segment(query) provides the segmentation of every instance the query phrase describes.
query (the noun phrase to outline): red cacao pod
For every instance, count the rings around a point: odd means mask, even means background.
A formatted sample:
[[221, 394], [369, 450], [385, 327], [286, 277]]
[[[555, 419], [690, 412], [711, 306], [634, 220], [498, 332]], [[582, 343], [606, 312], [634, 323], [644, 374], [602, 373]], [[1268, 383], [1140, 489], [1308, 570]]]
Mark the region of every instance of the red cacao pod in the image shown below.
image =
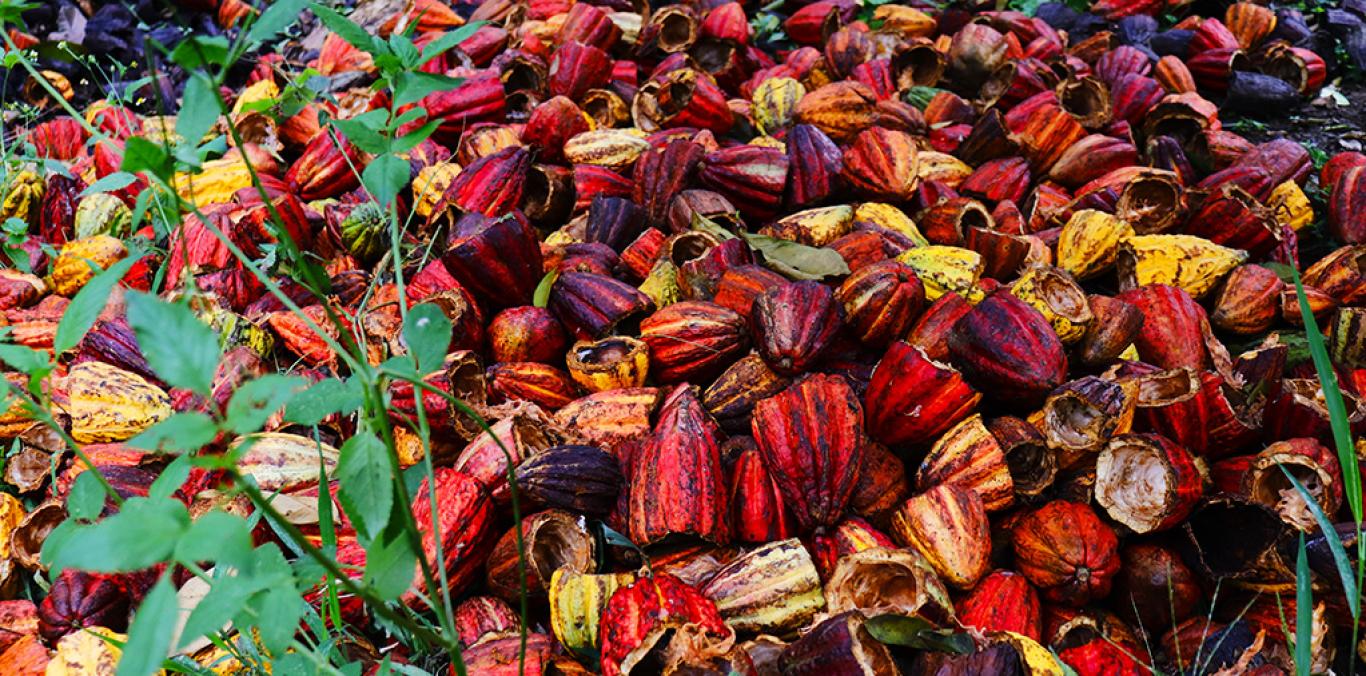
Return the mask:
[[948, 341], [953, 362], [978, 389], [1003, 401], [1025, 403], [1038, 402], [1050, 391], [1062, 383], [1067, 371], [1067, 359], [1060, 340], [1044, 316], [1032, 307], [1007, 292], [998, 292], [990, 295], [964, 315], [954, 326]]
[[835, 525], [841, 517], [856, 484], [864, 446], [862, 411], [852, 389], [841, 376], [812, 375], [775, 396], [760, 402], [755, 408], [752, 421], [753, 433], [771, 475], [804, 532]]
[[789, 283], [762, 293], [755, 299], [750, 317], [757, 350], [774, 370], [785, 375], [797, 375], [810, 369], [829, 346], [842, 325], [841, 310], [830, 288], [818, 282], [809, 280]]
[[898, 340], [890, 346], [874, 370], [865, 397], [865, 409], [869, 435], [883, 443], [894, 446], [921, 444], [935, 439], [952, 426], [972, 413], [981, 398], [952, 367], [934, 362], [921, 349]]
[[691, 386], [679, 385], [665, 400], [651, 439], [633, 460], [629, 493], [631, 538], [641, 544], [653, 543], [672, 535], [688, 535], [724, 544], [729, 540], [729, 511], [716, 424], [698, 401]]

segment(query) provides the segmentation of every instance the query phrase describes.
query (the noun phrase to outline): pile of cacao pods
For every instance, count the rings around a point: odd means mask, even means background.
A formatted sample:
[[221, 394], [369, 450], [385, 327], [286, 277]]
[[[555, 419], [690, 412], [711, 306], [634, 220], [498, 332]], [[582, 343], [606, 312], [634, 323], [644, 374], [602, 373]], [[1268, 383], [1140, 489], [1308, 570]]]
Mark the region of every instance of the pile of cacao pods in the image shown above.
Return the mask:
[[[174, 185], [199, 210], [166, 238], [131, 223], [145, 181], [84, 195], [83, 190], [121, 167], [124, 139], [171, 134], [173, 119], [98, 101], [83, 116], [112, 140], [93, 143], [81, 122], [59, 114], [27, 130], [38, 156], [66, 164], [69, 176], [28, 166], [4, 187], [3, 214], [32, 226], [22, 245], [33, 271], [0, 270], [0, 310], [11, 342], [48, 351], [72, 297], [141, 238], [156, 245], [124, 277], [123, 287], [190, 296], [227, 348], [210, 399], [163, 386], [140, 351], [117, 288], [94, 327], [51, 377], [61, 425], [117, 490], [143, 495], [167, 459], [124, 442], [176, 411], [221, 409], [240, 382], [287, 368], [319, 381], [347, 376], [340, 359], [213, 234], [208, 219], [248, 257], [266, 267], [279, 243], [268, 224], [277, 212], [298, 247], [325, 261], [332, 294], [318, 298], [284, 275], [275, 280], [316, 324], [337, 311], [376, 362], [405, 351], [397, 303], [436, 303], [455, 326], [445, 369], [428, 380], [489, 420], [491, 433], [438, 397], [395, 384], [389, 406], [403, 465], [420, 463], [425, 447], [413, 430], [419, 405], [431, 424], [440, 540], [425, 539], [429, 561], [442, 548], [469, 674], [516, 673], [520, 643], [517, 528], [526, 544], [527, 668], [535, 673], [946, 674], [1007, 673], [1292, 673], [1284, 618], [1295, 618], [1295, 543], [1305, 533], [1315, 574], [1313, 666], [1323, 672], [1356, 646], [1325, 538], [1289, 471], [1334, 522], [1349, 518], [1326, 405], [1302, 338], [1304, 322], [1291, 273], [1298, 270], [1314, 321], [1324, 331], [1353, 426], [1366, 425], [1366, 155], [1344, 152], [1315, 172], [1307, 149], [1289, 138], [1254, 144], [1223, 127], [1220, 103], [1312, 95], [1328, 74], [1296, 12], [1243, 2], [1157, 30], [1166, 2], [1103, 0], [1089, 15], [1046, 4], [1035, 18], [1015, 11], [829, 0], [781, 5], [783, 36], [754, 37], [759, 7], [711, 0], [644, 8], [613, 0], [491, 0], [472, 6], [413, 0], [365, 28], [382, 35], [414, 26], [419, 45], [473, 20], [488, 23], [425, 69], [465, 80], [416, 104], [415, 126], [440, 119], [436, 135], [411, 150], [404, 251], [391, 251], [386, 223], [356, 174], [371, 159], [327, 123], [387, 106], [369, 56], [331, 33], [308, 64], [263, 55], [219, 122], [248, 140]], [[6, 538], [0, 590], [15, 600], [81, 471], [57, 435], [13, 407], [0, 418], [0, 437], [13, 442], [0, 507]], [[155, 576], [62, 572], [41, 601], [0, 601], [0, 672], [47, 661], [51, 648], [92, 626], [119, 633]], [[240, 460], [262, 489], [307, 505], [320, 493], [315, 432], [276, 420]], [[353, 85], [282, 120], [262, 110], [304, 66]], [[891, 616], [971, 639], [967, 655], [888, 641]], [[364, 604], [342, 602], [372, 654], [403, 661], [407, 649], [371, 625]], [[319, 426], [328, 466], [356, 423], [335, 414]], [[180, 490], [193, 512], [223, 505], [209, 476]], [[366, 556], [343, 519], [337, 561], [361, 566]], [[420, 490], [415, 521], [429, 530], [434, 507]], [[420, 607], [420, 578], [404, 602]], [[253, 187], [250, 161], [272, 203]]]

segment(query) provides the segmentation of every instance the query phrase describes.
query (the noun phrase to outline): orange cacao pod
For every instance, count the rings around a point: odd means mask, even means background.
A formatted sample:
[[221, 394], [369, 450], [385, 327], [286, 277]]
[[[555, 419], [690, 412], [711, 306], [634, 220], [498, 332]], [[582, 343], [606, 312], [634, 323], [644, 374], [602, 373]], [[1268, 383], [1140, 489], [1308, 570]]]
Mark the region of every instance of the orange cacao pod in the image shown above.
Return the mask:
[[991, 550], [990, 527], [982, 501], [977, 493], [967, 488], [953, 484], [940, 484], [906, 501], [893, 517], [892, 532], [899, 542], [920, 552], [949, 585], [962, 589], [972, 588], [989, 570]]
[[1053, 501], [1026, 515], [1015, 524], [1012, 535], [1012, 542], [1019, 570], [1041, 590], [1043, 596], [1048, 600], [1073, 606], [1080, 606], [1109, 593], [1113, 576], [1118, 572], [1120, 562], [1117, 550], [1117, 538], [1113, 530], [1099, 519], [1090, 507], [1073, 502]]

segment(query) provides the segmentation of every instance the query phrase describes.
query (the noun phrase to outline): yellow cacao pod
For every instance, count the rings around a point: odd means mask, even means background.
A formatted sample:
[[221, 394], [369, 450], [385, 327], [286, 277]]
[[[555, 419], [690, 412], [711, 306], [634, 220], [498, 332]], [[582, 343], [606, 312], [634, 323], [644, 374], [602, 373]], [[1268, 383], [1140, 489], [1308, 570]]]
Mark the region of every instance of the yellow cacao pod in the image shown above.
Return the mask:
[[550, 625], [560, 643], [574, 653], [584, 656], [594, 657], [598, 655], [599, 645], [599, 623], [602, 613], [613, 593], [619, 589], [632, 583], [636, 577], [629, 573], [603, 574], [588, 574], [575, 572], [565, 566], [553, 573], [549, 587]]
[[617, 129], [603, 129], [581, 133], [571, 137], [564, 145], [564, 155], [573, 164], [585, 164], [601, 166], [615, 170], [621, 170], [633, 164], [639, 156], [652, 147], [639, 130]]
[[755, 89], [752, 99], [754, 120], [757, 127], [765, 134], [771, 134], [792, 124], [797, 104], [806, 93], [805, 87], [796, 79], [784, 77], [774, 77], [764, 81]]
[[106, 235], [97, 235], [67, 242], [61, 249], [52, 269], [48, 284], [57, 294], [70, 297], [74, 295], [101, 270], [106, 269], [128, 255], [127, 249], [119, 239]]
[[1061, 230], [1057, 246], [1057, 265], [1079, 279], [1088, 279], [1102, 273], [1114, 264], [1121, 239], [1133, 235], [1132, 226], [1124, 220], [1098, 210], [1083, 210], [1074, 213]]
[[904, 211], [890, 204], [871, 202], [860, 204], [855, 210], [854, 221], [870, 223], [888, 229], [905, 236], [918, 246], [928, 246], [929, 242], [920, 231], [915, 223]]
[[1208, 293], [1230, 272], [1249, 258], [1245, 251], [1221, 246], [1202, 238], [1190, 235], [1140, 235], [1127, 238], [1121, 243], [1117, 262], [1121, 289], [1126, 289], [1153, 284], [1166, 284], [1183, 288], [1193, 297], [1199, 299]]
[[808, 209], [785, 216], [765, 228], [764, 232], [776, 237], [816, 247], [825, 246], [849, 232], [853, 223], [854, 209], [846, 205], [838, 205]]
[[1064, 344], [1071, 344], [1081, 340], [1094, 317], [1085, 293], [1069, 273], [1058, 268], [1040, 265], [1028, 268], [1011, 287], [1012, 294], [1042, 313]]
[[430, 218], [442, 204], [445, 193], [455, 178], [461, 171], [461, 166], [453, 162], [442, 162], [422, 168], [413, 183], [413, 190], [415, 198], [413, 208], [415, 213], [424, 218]]
[[172, 415], [169, 396], [162, 390], [138, 375], [102, 362], [91, 361], [78, 364], [70, 369], [65, 382], [66, 410], [71, 418], [71, 435], [77, 443], [101, 443], [126, 441]]
[[0, 219], [17, 218], [31, 224], [38, 212], [45, 189], [44, 181], [33, 171], [25, 169], [11, 174], [10, 179], [4, 190], [3, 203], [0, 207]]
[[949, 292], [955, 292], [975, 304], [985, 295], [977, 284], [984, 267], [980, 254], [965, 248], [939, 245], [931, 245], [909, 249], [896, 258], [913, 269], [924, 285], [927, 300], [931, 302]]
[[1315, 214], [1309, 199], [1301, 187], [1292, 180], [1278, 185], [1271, 194], [1268, 200], [1268, 204], [1272, 209], [1278, 223], [1289, 226], [1296, 231], [1313, 222]]
[[226, 158], [203, 163], [202, 171], [193, 174], [179, 173], [174, 177], [173, 184], [178, 195], [183, 199], [201, 208], [211, 205], [230, 202], [233, 196], [238, 190], [252, 186], [250, 170], [244, 161]]
[[126, 636], [103, 627], [95, 626], [67, 634], [57, 642], [56, 651], [46, 668], [46, 676], [115, 676], [122, 653], [121, 649], [107, 639], [123, 644], [126, 640]]

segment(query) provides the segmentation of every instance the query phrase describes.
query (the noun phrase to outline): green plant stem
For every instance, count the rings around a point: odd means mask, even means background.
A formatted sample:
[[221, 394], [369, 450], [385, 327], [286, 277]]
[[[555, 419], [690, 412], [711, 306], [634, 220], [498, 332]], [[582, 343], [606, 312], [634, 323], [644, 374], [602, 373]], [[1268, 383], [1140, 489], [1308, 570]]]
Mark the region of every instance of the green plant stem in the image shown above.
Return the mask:
[[[509, 486], [514, 524], [515, 541], [518, 557], [520, 631], [519, 662], [519, 673], [524, 673], [527, 639], [528, 596], [527, 587], [527, 570], [519, 498], [515, 480], [515, 469], [513, 460], [510, 452], [483, 418], [466, 404], [450, 394], [421, 381], [413, 381], [413, 387], [437, 394], [460, 412], [474, 420], [484, 433], [489, 435], [502, 451], [507, 465], [507, 479]], [[402, 374], [393, 374], [398, 378]]]
[[365, 601], [375, 612], [394, 624], [402, 626], [414, 635], [428, 644], [454, 651], [459, 649], [458, 642], [448, 641], [439, 634], [411, 621], [403, 615], [393, 610], [388, 603], [376, 596], [367, 588], [358, 584], [331, 558], [308, 542], [304, 534], [271, 504], [257, 487], [235, 470], [230, 470], [235, 482], [258, 509], [289, 535], [306, 555], [317, 563], [345, 589]]
[[[406, 536], [418, 557], [418, 563], [428, 589], [437, 589], [436, 576], [424, 552], [421, 533], [411, 509], [406, 506], [412, 505], [412, 499], [404, 479], [396, 454], [391, 451], [396, 447], [392, 429], [384, 405], [383, 390], [377, 382], [367, 394], [367, 419], [373, 428], [379, 431], [382, 441], [391, 452], [386, 453], [395, 487], [395, 498], [400, 508], [396, 510], [400, 515]], [[442, 626], [447, 626], [450, 622], [449, 618], [444, 617], [444, 610], [431, 604], [441, 621]], [[433, 532], [434, 547], [440, 550], [439, 532]], [[424, 404], [420, 396], [416, 401], [419, 408]], [[435, 513], [438, 503], [433, 502], [431, 508]]]
[[40, 406], [36, 400], [24, 393], [4, 379], [0, 379], [1, 383], [12, 393], [23, 401], [25, 406], [37, 422], [42, 424], [53, 430], [94, 475], [106, 494], [107, 498], [117, 506], [122, 504], [123, 499], [105, 477], [98, 470], [95, 464], [78, 444], [62, 426], [58, 424], [44, 406]]
[[[430, 430], [424, 406], [420, 405], [415, 408], [419, 427], [418, 434], [422, 444], [424, 470], [427, 477], [429, 502], [433, 507], [430, 511], [432, 532], [434, 533], [434, 542], [442, 542], [438, 503], [438, 498], [435, 485], [436, 481], [434, 464], [431, 457]], [[455, 633], [453, 621], [454, 613], [451, 597], [444, 548], [439, 546], [436, 549], [437, 564], [436, 568], [440, 578], [442, 605], [445, 611], [444, 616], [440, 616], [443, 621], [443, 629], [449, 633]], [[456, 662], [459, 667], [456, 672], [463, 674], [464, 667], [463, 660], [457, 656]], [[426, 397], [419, 389], [419, 397]]]
[[[311, 331], [315, 333], [335, 352], [347, 361], [354, 374], [368, 376], [369, 372], [366, 362], [351, 363], [353, 357], [306, 315], [298, 305], [291, 300], [275, 282], [257, 268], [247, 256], [208, 218], [193, 203], [180, 199], [173, 187], [157, 181], [158, 186], [175, 196], [181, 207], [187, 207], [215, 235], [258, 281], [288, 309], [302, 319]], [[108, 135], [93, 126], [41, 76], [27, 59], [21, 58], [19, 62], [49, 95], [98, 142], [114, 143]], [[266, 203], [271, 204], [253, 169], [252, 180]], [[0, 30], [0, 37], [12, 51], [17, 49], [8, 33]], [[243, 161], [250, 169], [253, 165], [244, 153]], [[235, 125], [229, 125], [230, 129], [235, 130]], [[330, 311], [325, 304], [324, 309]]]
[[[383, 410], [384, 392], [370, 371], [364, 355], [333, 308], [324, 302], [323, 308], [330, 322], [337, 327], [340, 343], [309, 318], [216, 224], [160, 177], [144, 175], [202, 221], [206, 227], [254, 277], [292, 313], [301, 318], [307, 327], [350, 367], [352, 372], [367, 388], [368, 419], [378, 431], [389, 450], [395, 448], [392, 428]], [[328, 558], [305, 540], [300, 532], [280, 516], [259, 491], [243, 481], [248, 496], [282, 528], [302, 551], [323, 566], [348, 591], [363, 598], [387, 619], [405, 627], [427, 643], [446, 647], [454, 656], [458, 673], [464, 673], [458, 643], [448, 644], [426, 629], [409, 622], [378, 599], [368, 594]], [[319, 298], [326, 281], [316, 277], [317, 267], [308, 264], [292, 239], [245, 149], [246, 145], [232, 119], [226, 101], [215, 91], [220, 112], [226, 122], [225, 126], [240, 154], [252, 182], [277, 229], [277, 238], [285, 247], [285, 254], [299, 262], [300, 273], [306, 276], [305, 286]], [[522, 592], [522, 620], [520, 666], [525, 663], [527, 601], [524, 551], [516, 493], [513, 485], [513, 517], [518, 521], [517, 541]], [[400, 508], [405, 532], [416, 552], [429, 588], [435, 587], [430, 564], [422, 554], [421, 536], [411, 512]], [[41, 77], [26, 59], [21, 59], [22, 64], [98, 142], [110, 142], [109, 137], [93, 127]], [[391, 243], [394, 248], [396, 278], [402, 299], [404, 286], [396, 215], [391, 213]], [[445, 630], [453, 631], [448, 583], [443, 566], [441, 572], [443, 606], [436, 609]], [[399, 504], [410, 504], [410, 497], [395, 455], [389, 453]], [[245, 46], [245, 40], [236, 43], [230, 51], [229, 64], [240, 58]], [[495, 436], [509, 463], [509, 483], [513, 481], [510, 453]], [[96, 475], [116, 501], [118, 496], [97, 469]], [[221, 84], [226, 72], [225, 67], [211, 80], [217, 85]], [[489, 427], [471, 411], [467, 410], [487, 432]], [[167, 140], [162, 143], [168, 156], [173, 156]], [[435, 478], [427, 452], [429, 476]], [[419, 396], [419, 415], [426, 418]], [[435, 516], [435, 494], [433, 486], [431, 496]], [[5, 41], [12, 50], [12, 40], [5, 34]], [[406, 309], [401, 302], [400, 313], [405, 314]], [[79, 455], [80, 449], [70, 442]]]
[[[324, 302], [322, 306], [330, 321], [338, 330], [338, 335], [344, 346], [331, 345], [334, 352], [347, 359], [348, 365], [367, 387], [366, 408], [370, 413], [367, 418], [371, 425], [379, 431], [382, 439], [388, 449], [395, 448], [392, 430], [384, 409], [384, 393], [380, 384], [371, 377], [369, 369], [361, 366], [366, 363], [364, 354], [330, 304]], [[252, 181], [277, 227], [277, 239], [282, 243], [287, 243], [286, 255], [295, 257], [303, 273], [308, 276], [312, 292], [320, 297], [321, 280], [311, 277], [317, 269], [303, 263], [303, 254], [298, 250], [273, 203], [261, 182], [253, 164], [245, 152], [245, 145], [234, 122], [227, 115], [227, 130], [240, 151], [243, 163], [247, 168]], [[436, 588], [432, 566], [423, 552], [421, 532], [410, 510], [399, 508], [403, 529], [411, 547], [418, 555], [418, 562], [428, 588]], [[395, 455], [391, 452], [386, 454], [390, 461], [392, 477], [399, 506], [411, 504], [411, 498]], [[264, 283], [268, 281], [268, 276], [258, 270], [236, 246], [202, 215], [201, 219], [214, 230], [214, 234], [226, 243], [237, 257]], [[291, 311], [305, 320], [312, 331], [325, 339], [329, 337], [291, 302], [287, 304]], [[450, 618], [445, 608], [434, 608], [444, 627], [452, 627]], [[218, 98], [220, 110], [228, 109], [220, 94]]]

